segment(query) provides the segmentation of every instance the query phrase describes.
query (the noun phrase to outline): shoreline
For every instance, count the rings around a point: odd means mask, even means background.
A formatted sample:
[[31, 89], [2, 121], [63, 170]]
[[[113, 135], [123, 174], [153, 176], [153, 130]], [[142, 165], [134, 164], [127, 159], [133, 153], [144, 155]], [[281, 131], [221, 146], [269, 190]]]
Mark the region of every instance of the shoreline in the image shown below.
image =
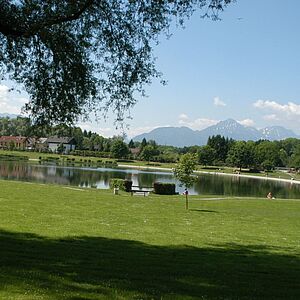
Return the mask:
[[[300, 180], [286, 179], [282, 178], [278, 178], [265, 176], [266, 177], [253, 175], [239, 174], [235, 174], [219, 172], [198, 171], [197, 171], [194, 171], [194, 173], [199, 174], [218, 175], [235, 177], [239, 178], [239, 177], [256, 179], [267, 180], [277, 181], [295, 184], [300, 184]], [[136, 166], [128, 165], [118, 164], [118, 167], [145, 170], [149, 170], [164, 171], [168, 171], [172, 172], [172, 168], [155, 167], [147, 166]]]

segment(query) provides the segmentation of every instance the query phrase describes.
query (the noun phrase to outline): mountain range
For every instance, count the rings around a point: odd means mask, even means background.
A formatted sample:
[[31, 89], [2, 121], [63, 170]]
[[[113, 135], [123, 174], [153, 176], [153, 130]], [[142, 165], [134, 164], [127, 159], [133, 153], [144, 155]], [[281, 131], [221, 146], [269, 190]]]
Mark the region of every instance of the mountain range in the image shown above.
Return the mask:
[[0, 118], [7, 118], [5, 117], [12, 118], [16, 118], [20, 115], [14, 114], [4, 113], [0, 113]]
[[228, 119], [224, 121], [221, 121], [215, 125], [210, 126], [202, 130], [193, 130], [187, 127], [161, 127], [153, 130], [148, 133], [144, 133], [134, 137], [132, 141], [140, 141], [144, 138], [147, 140], [154, 140], [161, 145], [169, 145], [179, 147], [198, 145], [206, 145], [209, 136], [218, 135], [224, 136], [236, 140], [244, 140], [246, 141], [251, 140], [256, 141], [262, 139], [273, 141], [274, 140], [282, 140], [291, 137], [296, 138], [300, 138], [300, 136], [296, 135], [293, 131], [280, 126], [272, 126], [261, 129], [245, 126], [232, 119]]

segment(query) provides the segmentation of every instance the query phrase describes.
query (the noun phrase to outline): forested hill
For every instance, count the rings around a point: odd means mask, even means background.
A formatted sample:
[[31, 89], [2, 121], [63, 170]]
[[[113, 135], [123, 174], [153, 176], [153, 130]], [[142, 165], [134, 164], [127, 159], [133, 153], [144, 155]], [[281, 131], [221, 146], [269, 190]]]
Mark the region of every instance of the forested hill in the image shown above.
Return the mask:
[[185, 127], [165, 127], [157, 128], [148, 133], [141, 134], [133, 138], [134, 141], [142, 141], [144, 137], [147, 140], [152, 140], [161, 145], [169, 145], [179, 147], [198, 145], [205, 145], [209, 137], [212, 136], [219, 135], [236, 140], [243, 140], [247, 141], [250, 140], [254, 141], [261, 140], [268, 140], [272, 141], [277, 140], [282, 140], [288, 138], [300, 138], [292, 131], [280, 126], [271, 126], [259, 130], [253, 127], [244, 126], [232, 119], [219, 122], [215, 125], [206, 128], [200, 131], [195, 130]]

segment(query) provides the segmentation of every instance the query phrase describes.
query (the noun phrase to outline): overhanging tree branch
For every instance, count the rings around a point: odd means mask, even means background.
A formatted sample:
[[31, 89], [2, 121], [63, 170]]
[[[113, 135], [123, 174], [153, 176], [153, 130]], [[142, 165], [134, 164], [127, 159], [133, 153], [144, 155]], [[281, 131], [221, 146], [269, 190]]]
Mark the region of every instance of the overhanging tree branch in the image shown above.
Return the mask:
[[[73, 21], [79, 19], [83, 13], [87, 11], [95, 2], [94, 0], [89, 0], [87, 1], [82, 1], [85, 3], [76, 11], [71, 13], [64, 16], [42, 16], [43, 21], [37, 21], [30, 24], [28, 28], [19, 28], [15, 27], [17, 23], [8, 23], [6, 18], [0, 18], [0, 32], [6, 36], [23, 37], [27, 38], [32, 36], [36, 34], [41, 30], [51, 26]], [[73, 10], [70, 8], [66, 10]], [[0, 11], [1, 13], [1, 8]]]
[[210, 11], [212, 17], [233, 0], [170, 0], [166, 1], [148, 0], [73, 0], [19, 0], [0, 0], [0, 78], [10, 79], [16, 82], [21, 83], [30, 96], [30, 101], [26, 105], [26, 111], [30, 113], [36, 123], [71, 123], [77, 121], [79, 117], [91, 111], [105, 113], [108, 109], [114, 112], [118, 120], [123, 121], [125, 113], [136, 103], [137, 94], [145, 95], [144, 86], [150, 83], [153, 78], [159, 78], [161, 74], [156, 67], [152, 48], [158, 43], [161, 34], [168, 35], [171, 22], [175, 19], [182, 21], [190, 16], [197, 8]]

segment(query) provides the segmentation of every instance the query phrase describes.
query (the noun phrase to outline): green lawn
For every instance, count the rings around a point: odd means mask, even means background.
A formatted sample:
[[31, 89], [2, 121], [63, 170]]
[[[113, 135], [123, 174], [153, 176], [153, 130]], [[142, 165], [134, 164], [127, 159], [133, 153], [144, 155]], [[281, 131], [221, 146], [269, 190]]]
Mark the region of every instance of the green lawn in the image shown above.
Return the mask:
[[40, 157], [45, 159], [46, 158], [52, 157], [53, 158], [60, 158], [61, 160], [64, 158], [70, 158], [70, 159], [74, 158], [75, 160], [86, 159], [96, 162], [100, 159], [104, 161], [108, 160], [112, 160], [107, 158], [91, 157], [85, 156], [87, 157], [82, 156], [64, 155], [49, 153], [34, 152], [24, 151], [16, 151], [4, 150], [0, 150], [0, 155], [8, 155], [23, 156], [27, 156], [29, 160], [39, 160]]
[[125, 193], [113, 196], [111, 191], [73, 189], [69, 187], [4, 181], [0, 181], [0, 299], [68, 299], [72, 300], [87, 299], [300, 299], [300, 201], [284, 200], [245, 199], [207, 200], [198, 196], [191, 197], [190, 210], [185, 212], [183, 196], [131, 196]]

